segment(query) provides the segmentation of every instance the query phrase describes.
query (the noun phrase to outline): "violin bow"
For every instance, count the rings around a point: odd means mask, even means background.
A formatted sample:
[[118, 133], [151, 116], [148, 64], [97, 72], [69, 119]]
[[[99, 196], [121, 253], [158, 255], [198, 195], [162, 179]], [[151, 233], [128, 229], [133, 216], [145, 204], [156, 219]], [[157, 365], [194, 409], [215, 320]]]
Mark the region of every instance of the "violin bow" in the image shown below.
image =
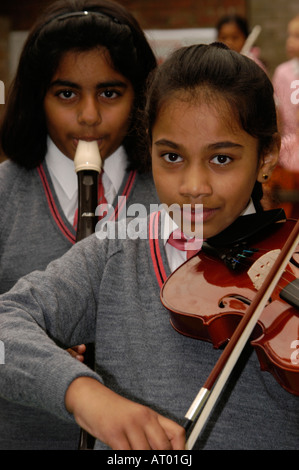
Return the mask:
[[186, 449], [191, 450], [204, 427], [228, 379], [256, 324], [272, 293], [295, 250], [296, 246], [299, 242], [299, 220], [298, 220], [276, 260], [267, 275], [263, 283], [232, 336], [209, 376], [204, 385], [200, 390], [185, 416], [185, 422], [184, 427], [187, 432], [194, 426], [186, 442]]

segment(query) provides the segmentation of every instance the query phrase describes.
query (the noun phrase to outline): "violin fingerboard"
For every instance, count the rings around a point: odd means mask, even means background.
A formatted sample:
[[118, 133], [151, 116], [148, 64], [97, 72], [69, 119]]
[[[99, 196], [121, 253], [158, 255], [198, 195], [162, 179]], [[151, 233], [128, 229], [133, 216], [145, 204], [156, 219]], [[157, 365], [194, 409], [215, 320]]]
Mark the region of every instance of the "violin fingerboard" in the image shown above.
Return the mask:
[[299, 279], [295, 279], [295, 280], [289, 283], [285, 288], [281, 290], [280, 295], [281, 298], [294, 307], [298, 309], [299, 309]]

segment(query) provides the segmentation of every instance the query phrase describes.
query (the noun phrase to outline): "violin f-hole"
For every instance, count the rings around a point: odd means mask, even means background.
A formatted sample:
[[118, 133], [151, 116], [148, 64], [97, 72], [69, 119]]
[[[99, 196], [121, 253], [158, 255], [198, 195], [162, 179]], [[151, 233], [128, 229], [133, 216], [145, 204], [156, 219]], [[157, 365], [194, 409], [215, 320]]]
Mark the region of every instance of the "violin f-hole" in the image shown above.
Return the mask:
[[242, 310], [246, 310], [246, 306], [250, 305], [251, 304], [251, 300], [239, 294], [231, 294], [231, 295], [223, 297], [219, 302], [218, 304], [219, 308], [224, 308], [231, 307], [236, 310], [241, 308]]

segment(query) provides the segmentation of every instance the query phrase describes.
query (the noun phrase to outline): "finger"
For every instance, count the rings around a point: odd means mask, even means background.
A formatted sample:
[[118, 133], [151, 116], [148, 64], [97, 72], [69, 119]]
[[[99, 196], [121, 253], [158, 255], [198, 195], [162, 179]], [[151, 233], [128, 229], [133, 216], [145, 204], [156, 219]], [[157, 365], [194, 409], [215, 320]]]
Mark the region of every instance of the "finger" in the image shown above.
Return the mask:
[[68, 348], [70, 349], [67, 349], [67, 351], [72, 357], [76, 357], [77, 354], [76, 351], [75, 352], [72, 348]]
[[150, 431], [147, 436], [150, 445], [150, 449], [155, 450], [172, 450], [172, 444], [169, 438], [163, 429], [159, 426], [156, 430], [152, 429]]
[[171, 450], [171, 445], [164, 431], [161, 427], [156, 417], [148, 416], [148, 412], [144, 415], [144, 419], [138, 420], [140, 419], [135, 420], [130, 416], [118, 436], [117, 441], [114, 445], [114, 450], [142, 450], [167, 449]]
[[72, 348], [75, 352], [79, 354], [83, 354], [86, 350], [86, 346], [85, 344], [81, 344], [76, 346], [75, 346]]
[[86, 346], [84, 345], [80, 345], [72, 348], [67, 349], [67, 352], [74, 358], [82, 362], [84, 361], [84, 355], [81, 353], [84, 353], [86, 349]]
[[138, 427], [136, 428], [132, 428], [131, 426], [128, 437], [128, 441], [130, 445], [130, 449], [133, 450], [149, 450], [153, 449], [150, 444], [148, 439], [143, 429]]
[[185, 450], [186, 440], [186, 436], [185, 429], [181, 426], [173, 421], [160, 415], [158, 415], [158, 419], [166, 434], [168, 439], [171, 444], [171, 449], [174, 450]]
[[82, 363], [84, 362], [84, 356], [82, 355], [77, 354], [73, 357], [75, 357], [75, 359]]
[[[184, 449], [185, 442], [184, 435], [184, 429], [176, 423], [168, 419], [161, 416], [161, 421], [160, 419], [160, 415], [151, 412], [150, 414], [147, 413], [143, 415], [143, 419], [136, 424], [131, 423], [128, 427], [128, 439], [132, 450], [173, 450], [173, 439], [175, 446], [182, 450]], [[181, 435], [181, 438], [177, 439], [177, 435]]]
[[147, 423], [144, 426], [145, 439], [149, 446], [149, 449], [154, 450], [172, 450], [172, 444], [164, 428], [163, 420], [159, 421], [159, 415], [155, 413], [155, 416]]
[[110, 436], [107, 442], [107, 443], [112, 450], [133, 450], [129, 441], [126, 434], [124, 433], [123, 433], [119, 435], [113, 435], [113, 433], [108, 436]]

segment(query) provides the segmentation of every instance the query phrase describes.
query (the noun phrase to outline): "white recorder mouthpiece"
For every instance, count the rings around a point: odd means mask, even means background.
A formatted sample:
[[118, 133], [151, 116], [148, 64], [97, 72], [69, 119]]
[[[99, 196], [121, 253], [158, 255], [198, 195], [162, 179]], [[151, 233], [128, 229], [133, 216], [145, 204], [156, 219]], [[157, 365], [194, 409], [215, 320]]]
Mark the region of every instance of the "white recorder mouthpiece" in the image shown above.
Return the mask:
[[102, 162], [98, 145], [97, 141], [89, 141], [91, 142], [79, 140], [75, 155], [74, 162], [76, 172], [83, 170], [92, 170], [100, 172], [101, 170], [101, 166]]

